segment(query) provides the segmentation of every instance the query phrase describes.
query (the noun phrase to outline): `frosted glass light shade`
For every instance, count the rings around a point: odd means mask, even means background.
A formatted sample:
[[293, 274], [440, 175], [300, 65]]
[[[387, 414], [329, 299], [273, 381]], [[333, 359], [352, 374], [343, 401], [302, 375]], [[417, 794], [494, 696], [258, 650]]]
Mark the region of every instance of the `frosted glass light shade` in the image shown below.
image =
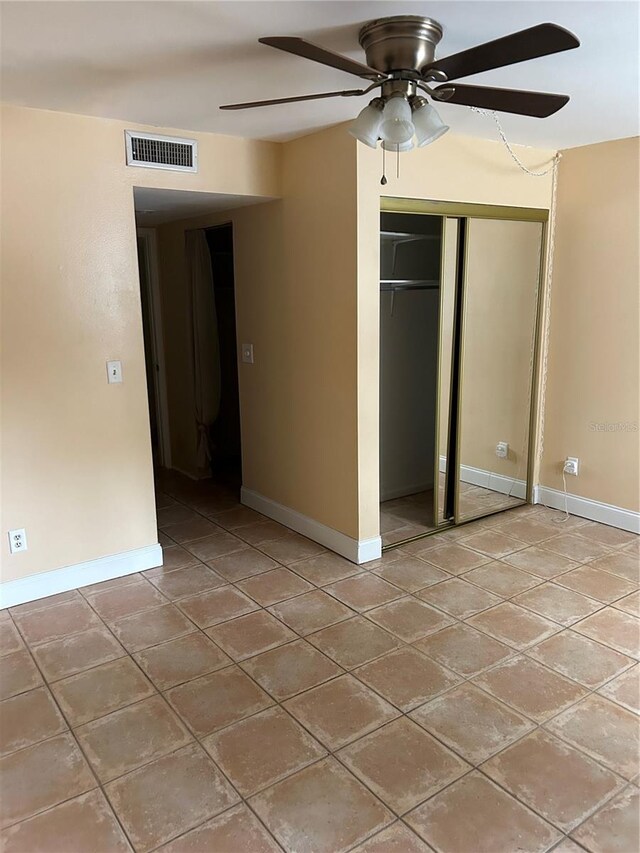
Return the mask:
[[435, 141], [448, 131], [449, 127], [444, 124], [436, 110], [426, 102], [413, 110], [413, 122], [415, 127], [416, 141], [418, 147], [423, 147]]
[[382, 123], [380, 129], [380, 135], [385, 142], [396, 144], [401, 144], [410, 140], [414, 133], [414, 126], [412, 120], [411, 108], [407, 100], [402, 96], [395, 96], [391, 97], [386, 103], [382, 115]]
[[358, 140], [370, 147], [375, 149], [380, 135], [380, 128], [383, 118], [382, 102], [377, 104], [372, 101], [369, 105], [364, 108], [350, 127], [348, 132]]
[[414, 143], [412, 138], [407, 141], [399, 144], [383, 141], [382, 146], [386, 151], [391, 152], [399, 152], [401, 153], [411, 151], [414, 147]]

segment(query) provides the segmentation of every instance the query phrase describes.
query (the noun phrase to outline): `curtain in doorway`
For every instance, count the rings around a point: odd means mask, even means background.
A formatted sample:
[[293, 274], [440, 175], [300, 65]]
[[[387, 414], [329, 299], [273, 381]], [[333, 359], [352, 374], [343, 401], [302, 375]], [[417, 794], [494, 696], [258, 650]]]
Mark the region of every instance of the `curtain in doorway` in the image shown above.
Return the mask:
[[198, 229], [185, 232], [185, 242], [189, 288], [189, 326], [193, 365], [195, 416], [197, 431], [197, 470], [208, 471], [212, 456], [211, 427], [218, 415], [220, 406], [221, 378], [219, 342], [211, 258], [204, 230]]

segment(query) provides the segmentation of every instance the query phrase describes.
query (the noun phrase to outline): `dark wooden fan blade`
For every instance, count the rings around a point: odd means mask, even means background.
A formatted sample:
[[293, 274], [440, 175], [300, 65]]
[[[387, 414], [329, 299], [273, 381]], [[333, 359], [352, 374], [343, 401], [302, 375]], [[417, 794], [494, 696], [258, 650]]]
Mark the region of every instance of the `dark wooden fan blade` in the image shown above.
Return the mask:
[[488, 70], [576, 48], [580, 45], [579, 41], [570, 31], [551, 23], [544, 23], [477, 46], [467, 50], [433, 62], [421, 69], [423, 76], [429, 70], [436, 69], [445, 73], [449, 81]]
[[386, 75], [361, 63], [297, 37], [265, 37], [258, 40], [261, 43], [293, 54], [358, 76], [373, 81], [384, 80]]
[[518, 90], [471, 86], [460, 84], [444, 84], [435, 89], [435, 98], [443, 102], [469, 106], [542, 118], [547, 117], [561, 109], [569, 100], [569, 95], [564, 95]]
[[364, 94], [364, 89], [354, 89], [350, 90], [338, 91], [316, 94], [258, 101], [235, 104], [223, 105], [219, 107], [222, 110], [236, 110], [273, 105], [320, 99], [324, 98], [356, 96]]

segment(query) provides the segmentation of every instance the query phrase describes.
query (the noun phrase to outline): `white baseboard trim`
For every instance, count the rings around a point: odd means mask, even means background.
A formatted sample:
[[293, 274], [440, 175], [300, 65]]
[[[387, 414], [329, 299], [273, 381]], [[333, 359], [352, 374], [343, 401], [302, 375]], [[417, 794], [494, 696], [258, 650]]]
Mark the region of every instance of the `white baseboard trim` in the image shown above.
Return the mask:
[[[460, 465], [460, 480], [465, 483], [478, 486], [504, 494], [526, 500], [526, 480], [510, 478], [490, 471], [469, 466]], [[440, 455], [440, 473], [446, 472], [446, 457]]]
[[354, 563], [360, 564], [377, 559], [381, 556], [382, 541], [380, 536], [365, 540], [357, 540], [342, 533], [258, 493], [243, 487], [241, 491], [241, 503], [259, 512], [339, 554]]
[[[571, 494], [567, 494], [567, 509], [570, 514], [605, 524], [640, 535], [640, 513]], [[536, 486], [534, 490], [534, 503], [541, 504], [551, 508], [561, 510], [565, 510], [565, 495], [563, 491], [543, 486]]]
[[86, 585], [113, 579], [160, 566], [163, 562], [162, 548], [159, 543], [119, 554], [104, 557], [55, 570], [32, 575], [0, 584], [0, 609], [29, 602], [63, 592], [73, 590]]

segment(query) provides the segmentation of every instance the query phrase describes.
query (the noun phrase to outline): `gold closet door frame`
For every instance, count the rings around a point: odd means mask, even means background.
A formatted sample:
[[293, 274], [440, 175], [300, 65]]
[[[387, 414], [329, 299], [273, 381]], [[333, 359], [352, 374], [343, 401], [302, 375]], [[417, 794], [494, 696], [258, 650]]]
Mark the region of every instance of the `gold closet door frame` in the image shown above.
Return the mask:
[[[545, 277], [547, 253], [549, 213], [547, 209], [406, 198], [382, 196], [380, 200], [380, 211], [432, 215], [462, 219], [479, 218], [537, 222], [542, 223], [542, 231], [534, 337], [534, 349], [530, 407], [526, 491], [526, 502], [531, 503], [533, 499], [533, 479], [538, 439], [537, 425], [540, 411], [541, 357], [543, 326], [542, 321], [545, 291]], [[458, 522], [445, 522], [433, 530], [383, 548], [389, 550], [404, 544], [427, 537], [449, 527], [461, 525], [505, 510], [500, 509]], [[457, 302], [459, 294], [455, 294], [456, 302], [455, 310], [460, 312], [460, 321], [464, 322], [464, 284], [466, 276], [467, 243], [466, 247], [463, 274], [462, 302], [458, 307]], [[439, 445], [439, 420], [440, 374], [437, 378], [436, 423], [436, 451]], [[456, 518], [458, 514], [459, 470], [456, 474], [456, 487], [454, 498]], [[460, 429], [455, 436], [457, 448], [456, 458], [459, 458]], [[461, 401], [461, 383], [457, 384], [458, 409]], [[439, 474], [439, 457], [435, 473]]]

